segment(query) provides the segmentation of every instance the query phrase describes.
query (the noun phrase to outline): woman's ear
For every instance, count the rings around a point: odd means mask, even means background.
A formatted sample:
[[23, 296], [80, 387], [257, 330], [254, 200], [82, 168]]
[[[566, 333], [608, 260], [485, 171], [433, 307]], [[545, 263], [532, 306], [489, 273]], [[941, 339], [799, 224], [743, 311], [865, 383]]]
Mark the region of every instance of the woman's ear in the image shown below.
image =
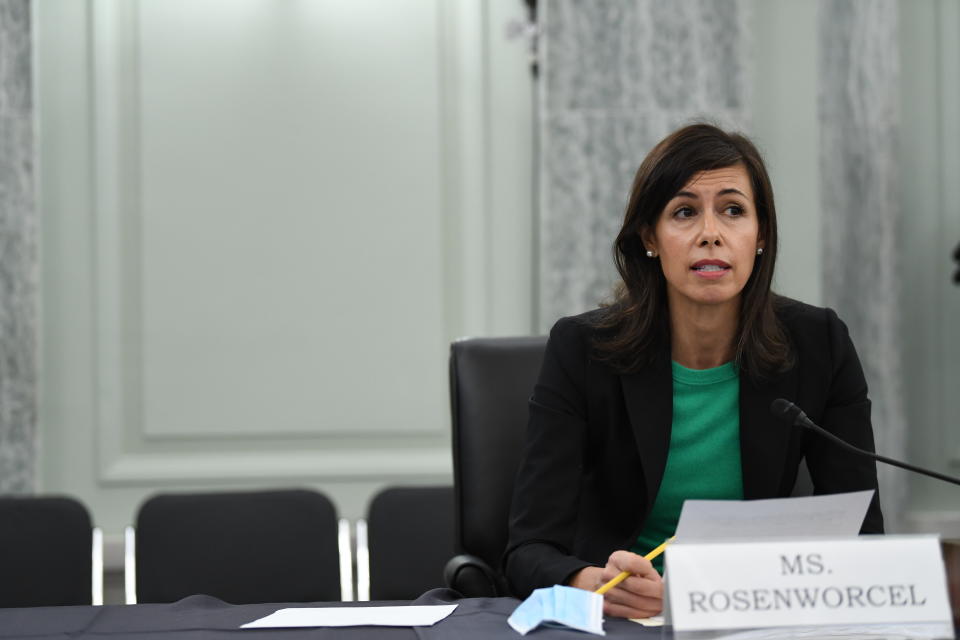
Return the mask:
[[653, 229], [650, 227], [642, 227], [639, 233], [645, 251], [652, 251], [655, 255], [659, 253], [657, 246], [656, 239]]

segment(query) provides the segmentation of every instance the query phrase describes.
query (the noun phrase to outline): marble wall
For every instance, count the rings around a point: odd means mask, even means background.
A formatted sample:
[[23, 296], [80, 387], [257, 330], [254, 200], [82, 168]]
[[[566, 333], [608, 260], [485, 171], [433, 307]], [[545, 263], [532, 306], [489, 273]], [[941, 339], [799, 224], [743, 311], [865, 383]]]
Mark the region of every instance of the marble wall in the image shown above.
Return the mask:
[[[633, 173], [650, 147], [665, 134], [691, 118], [704, 117], [723, 126], [750, 131], [753, 80], [754, 38], [750, 3], [736, 0], [607, 0], [554, 0], [542, 4], [542, 31], [539, 164], [539, 329], [546, 331], [558, 317], [590, 309], [607, 296], [616, 277], [610, 247], [620, 225]], [[904, 416], [897, 337], [898, 294], [896, 229], [900, 213], [896, 171], [899, 70], [897, 7], [895, 0], [822, 0], [818, 5], [818, 92], [824, 303], [835, 308], [847, 323], [860, 352], [874, 405], [874, 421], [879, 449], [894, 457], [904, 453]], [[905, 493], [894, 471], [882, 469], [881, 486], [885, 510], [895, 520]]]
[[37, 276], [36, 217], [34, 193], [34, 143], [32, 122], [30, 0], [6, 0], [0, 3], [0, 494], [27, 492], [33, 488], [35, 466], [37, 333], [36, 328]]
[[[824, 302], [843, 318], [858, 349], [873, 400], [873, 420], [878, 449], [890, 457], [902, 457], [905, 446], [905, 417], [902, 394], [898, 331], [899, 293], [897, 230], [901, 215], [897, 175], [897, 134], [899, 127], [899, 78], [898, 9], [895, 0], [821, 0], [819, 19], [819, 87], [820, 155]], [[888, 519], [895, 521], [906, 493], [903, 472], [883, 466], [880, 470], [882, 504]]]
[[545, 332], [558, 317], [591, 309], [608, 296], [617, 277], [610, 248], [620, 226], [634, 173], [650, 148], [670, 131], [692, 119], [706, 118], [725, 127], [744, 129], [749, 125], [752, 81], [749, 63], [753, 38], [749, 26], [749, 5], [741, 0], [681, 0], [673, 3], [656, 0], [554, 0], [542, 3], [539, 175], [539, 297], [537, 325]]

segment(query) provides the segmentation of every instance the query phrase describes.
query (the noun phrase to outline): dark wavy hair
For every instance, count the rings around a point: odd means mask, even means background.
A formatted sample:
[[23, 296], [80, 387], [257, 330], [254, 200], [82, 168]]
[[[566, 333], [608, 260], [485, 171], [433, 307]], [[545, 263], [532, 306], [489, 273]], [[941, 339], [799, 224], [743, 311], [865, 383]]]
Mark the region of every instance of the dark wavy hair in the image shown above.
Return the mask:
[[728, 133], [713, 125], [699, 123], [686, 126], [670, 134], [652, 149], [639, 168], [634, 180], [621, 229], [614, 243], [613, 256], [622, 280], [615, 289], [613, 301], [605, 305], [595, 321], [599, 336], [593, 341], [597, 357], [622, 373], [633, 373], [657, 359], [668, 356], [670, 348], [670, 325], [665, 278], [659, 261], [648, 258], [641, 237], [642, 232], [653, 229], [666, 205], [696, 173], [743, 164], [751, 180], [764, 254], [756, 259], [753, 270], [742, 292], [738, 331], [735, 340], [735, 362], [741, 370], [758, 380], [792, 365], [792, 356], [788, 339], [773, 310], [778, 298], [771, 290], [777, 250], [777, 225], [772, 186], [760, 153], [747, 137], [738, 133]]

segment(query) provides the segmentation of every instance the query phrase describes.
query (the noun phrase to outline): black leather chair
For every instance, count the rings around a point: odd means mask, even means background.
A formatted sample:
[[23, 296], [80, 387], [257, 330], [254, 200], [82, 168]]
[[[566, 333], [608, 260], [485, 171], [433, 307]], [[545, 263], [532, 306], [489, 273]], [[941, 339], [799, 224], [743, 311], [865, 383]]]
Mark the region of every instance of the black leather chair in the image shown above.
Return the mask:
[[546, 342], [546, 337], [466, 339], [452, 343], [450, 359], [450, 382], [455, 500], [455, 539], [457, 555], [447, 563], [444, 573], [447, 586], [469, 597], [509, 595], [508, 589], [499, 569], [501, 556], [506, 547], [509, 510], [516, 475], [522, 453], [528, 414], [528, 403], [540, 369]]
[[163, 494], [148, 498], [140, 508], [136, 519], [135, 570], [126, 574], [135, 573], [136, 602], [172, 602], [193, 594], [207, 594], [233, 604], [268, 602], [305, 602], [341, 600], [341, 591], [338, 522], [334, 506], [325, 495], [312, 490], [277, 490], [273, 491], [193, 494]]
[[0, 607], [62, 606], [100, 604], [94, 601], [94, 532], [88, 510], [74, 498], [37, 496], [9, 497], [0, 497]]
[[[433, 486], [428, 487], [390, 487], [378, 493], [371, 501], [366, 521], [357, 521], [358, 590], [360, 599], [387, 600], [413, 600], [428, 590], [444, 586], [444, 564], [454, 555], [453, 486]], [[369, 593], [362, 592], [365, 584], [369, 584]], [[362, 547], [366, 543], [366, 557]]]
[[[529, 400], [538, 375], [546, 343], [546, 337], [484, 338], [463, 340], [452, 343], [450, 361], [450, 385], [453, 439], [455, 538], [457, 555], [447, 563], [444, 573], [447, 586], [469, 597], [511, 595], [500, 572], [500, 560], [506, 545], [509, 510], [513, 487], [523, 448]], [[811, 495], [813, 486], [803, 463], [792, 495]]]

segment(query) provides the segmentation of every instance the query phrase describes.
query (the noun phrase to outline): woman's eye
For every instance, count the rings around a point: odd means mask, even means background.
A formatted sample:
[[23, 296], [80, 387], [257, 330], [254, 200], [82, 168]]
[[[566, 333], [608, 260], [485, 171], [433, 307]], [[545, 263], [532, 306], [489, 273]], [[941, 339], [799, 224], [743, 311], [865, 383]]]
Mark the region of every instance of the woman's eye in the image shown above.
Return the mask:
[[743, 215], [744, 211], [742, 207], [738, 205], [728, 205], [724, 210], [725, 213], [732, 216], [738, 216]]
[[694, 216], [696, 212], [695, 212], [693, 208], [688, 206], [684, 206], [678, 208], [674, 213], [674, 217], [679, 218], [688, 218]]

